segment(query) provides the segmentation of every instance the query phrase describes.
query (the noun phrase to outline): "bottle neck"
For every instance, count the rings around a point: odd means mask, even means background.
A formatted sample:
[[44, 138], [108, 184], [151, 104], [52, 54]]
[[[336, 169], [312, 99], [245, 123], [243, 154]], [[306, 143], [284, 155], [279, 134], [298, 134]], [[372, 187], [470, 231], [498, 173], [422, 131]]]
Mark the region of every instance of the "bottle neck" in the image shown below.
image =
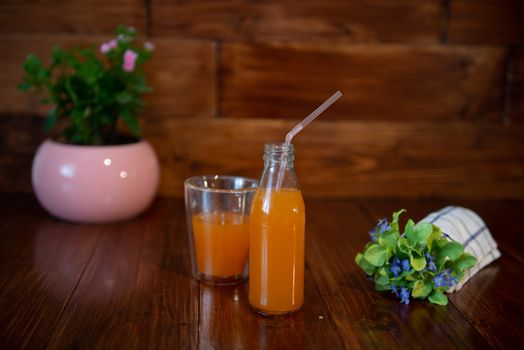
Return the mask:
[[274, 189], [279, 190], [284, 188], [291, 189], [298, 189], [298, 183], [294, 171], [293, 163], [294, 157], [292, 144], [266, 144], [264, 156], [265, 165], [259, 187], [272, 190]]
[[284, 144], [266, 144], [265, 147], [264, 157], [263, 157], [266, 166], [270, 165], [274, 165], [287, 166], [292, 167], [294, 158], [294, 148], [292, 144], [282, 143]]

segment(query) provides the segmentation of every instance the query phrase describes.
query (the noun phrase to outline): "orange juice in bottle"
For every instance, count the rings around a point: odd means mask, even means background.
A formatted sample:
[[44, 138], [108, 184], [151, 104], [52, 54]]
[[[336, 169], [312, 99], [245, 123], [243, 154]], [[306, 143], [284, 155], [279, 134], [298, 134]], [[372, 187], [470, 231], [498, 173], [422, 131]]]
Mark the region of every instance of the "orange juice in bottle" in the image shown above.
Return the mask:
[[293, 313], [302, 307], [304, 293], [304, 260], [305, 238], [305, 211], [303, 198], [298, 186], [293, 167], [293, 144], [283, 144], [279, 145], [267, 144], [265, 148], [265, 168], [251, 207], [251, 215], [249, 225], [249, 303], [258, 313], [273, 315]]

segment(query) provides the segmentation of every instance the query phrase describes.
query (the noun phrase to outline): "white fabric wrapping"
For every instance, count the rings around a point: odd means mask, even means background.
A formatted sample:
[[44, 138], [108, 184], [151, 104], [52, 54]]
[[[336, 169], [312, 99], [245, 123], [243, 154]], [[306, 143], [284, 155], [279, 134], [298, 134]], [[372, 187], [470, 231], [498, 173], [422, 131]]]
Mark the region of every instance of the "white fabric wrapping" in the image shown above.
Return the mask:
[[449, 206], [437, 211], [431, 213], [421, 220], [421, 222], [428, 222], [440, 227], [441, 231], [451, 239], [464, 245], [465, 251], [473, 255], [477, 258], [477, 262], [475, 266], [465, 272], [464, 277], [460, 283], [446, 291], [449, 293], [460, 290], [467, 281], [483, 268], [501, 256], [501, 254], [497, 247], [497, 245], [484, 221], [474, 212], [466, 208], [455, 206]]

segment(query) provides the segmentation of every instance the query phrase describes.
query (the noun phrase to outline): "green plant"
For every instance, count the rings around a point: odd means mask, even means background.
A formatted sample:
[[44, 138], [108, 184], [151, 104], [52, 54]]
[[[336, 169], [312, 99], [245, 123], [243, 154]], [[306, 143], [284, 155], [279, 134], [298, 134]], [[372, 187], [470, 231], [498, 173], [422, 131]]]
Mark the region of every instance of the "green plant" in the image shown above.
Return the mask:
[[444, 292], [458, 283], [463, 277], [466, 270], [474, 266], [477, 260], [474, 256], [464, 252], [464, 248], [460, 243], [450, 240], [443, 235], [439, 227], [423, 222], [416, 224], [411, 219], [406, 222], [404, 233], [400, 234], [399, 217], [405, 210], [401, 210], [392, 214], [392, 221], [390, 225], [386, 219], [381, 219], [374, 229], [370, 231], [371, 241], [366, 244], [363, 252], [357, 254], [355, 261], [368, 275], [373, 277], [377, 291], [392, 291], [404, 304], [409, 304], [410, 296], [421, 299], [428, 298], [430, 302], [441, 305], [446, 305], [448, 300]]
[[94, 45], [84, 49], [77, 48], [68, 52], [57, 46], [53, 50], [50, 64], [46, 66], [36, 55], [32, 54], [28, 56], [23, 66], [25, 73], [23, 81], [18, 87], [21, 91], [35, 90], [45, 92], [46, 96], [41, 102], [53, 105], [46, 118], [44, 126], [47, 131], [57, 127], [60, 135], [58, 139], [63, 142], [75, 144], [88, 145], [112, 144], [120, 142], [117, 130], [117, 123], [120, 117], [135, 137], [140, 137], [140, 128], [136, 115], [143, 107], [142, 94], [151, 91], [141, 67], [143, 63], [149, 59], [153, 48], [152, 44], [147, 42], [142, 47], [135, 43], [137, 32], [134, 28], [119, 26], [116, 31], [117, 38], [104, 43], [99, 48], [100, 54]]

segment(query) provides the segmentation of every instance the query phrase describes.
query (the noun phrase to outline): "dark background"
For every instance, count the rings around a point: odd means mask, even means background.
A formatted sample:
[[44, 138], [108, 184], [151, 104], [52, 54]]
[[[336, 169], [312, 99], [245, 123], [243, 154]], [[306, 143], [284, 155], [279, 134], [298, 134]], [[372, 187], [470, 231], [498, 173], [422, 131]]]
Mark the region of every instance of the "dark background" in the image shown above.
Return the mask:
[[68, 47], [107, 40], [119, 23], [135, 26], [155, 43], [156, 50], [147, 70], [155, 92], [147, 98], [148, 107], [143, 114], [144, 136], [155, 146], [162, 165], [161, 196], [182, 196], [182, 181], [189, 176], [206, 173], [235, 174], [259, 177], [262, 167], [263, 143], [283, 140], [287, 130], [338, 89], [345, 95], [329, 110], [296, 138], [297, 174], [306, 197], [369, 197], [524, 198], [524, 2], [517, 0], [463, 0], [265, 1], [71, 0], [67, 1], [5, 0], [0, 1], [0, 190], [4, 192], [31, 192], [30, 171], [33, 154], [46, 135], [41, 130], [46, 109], [38, 104], [38, 96], [23, 94], [14, 88], [23, 76], [21, 65], [28, 53], [35, 52], [47, 58], [54, 43]]

